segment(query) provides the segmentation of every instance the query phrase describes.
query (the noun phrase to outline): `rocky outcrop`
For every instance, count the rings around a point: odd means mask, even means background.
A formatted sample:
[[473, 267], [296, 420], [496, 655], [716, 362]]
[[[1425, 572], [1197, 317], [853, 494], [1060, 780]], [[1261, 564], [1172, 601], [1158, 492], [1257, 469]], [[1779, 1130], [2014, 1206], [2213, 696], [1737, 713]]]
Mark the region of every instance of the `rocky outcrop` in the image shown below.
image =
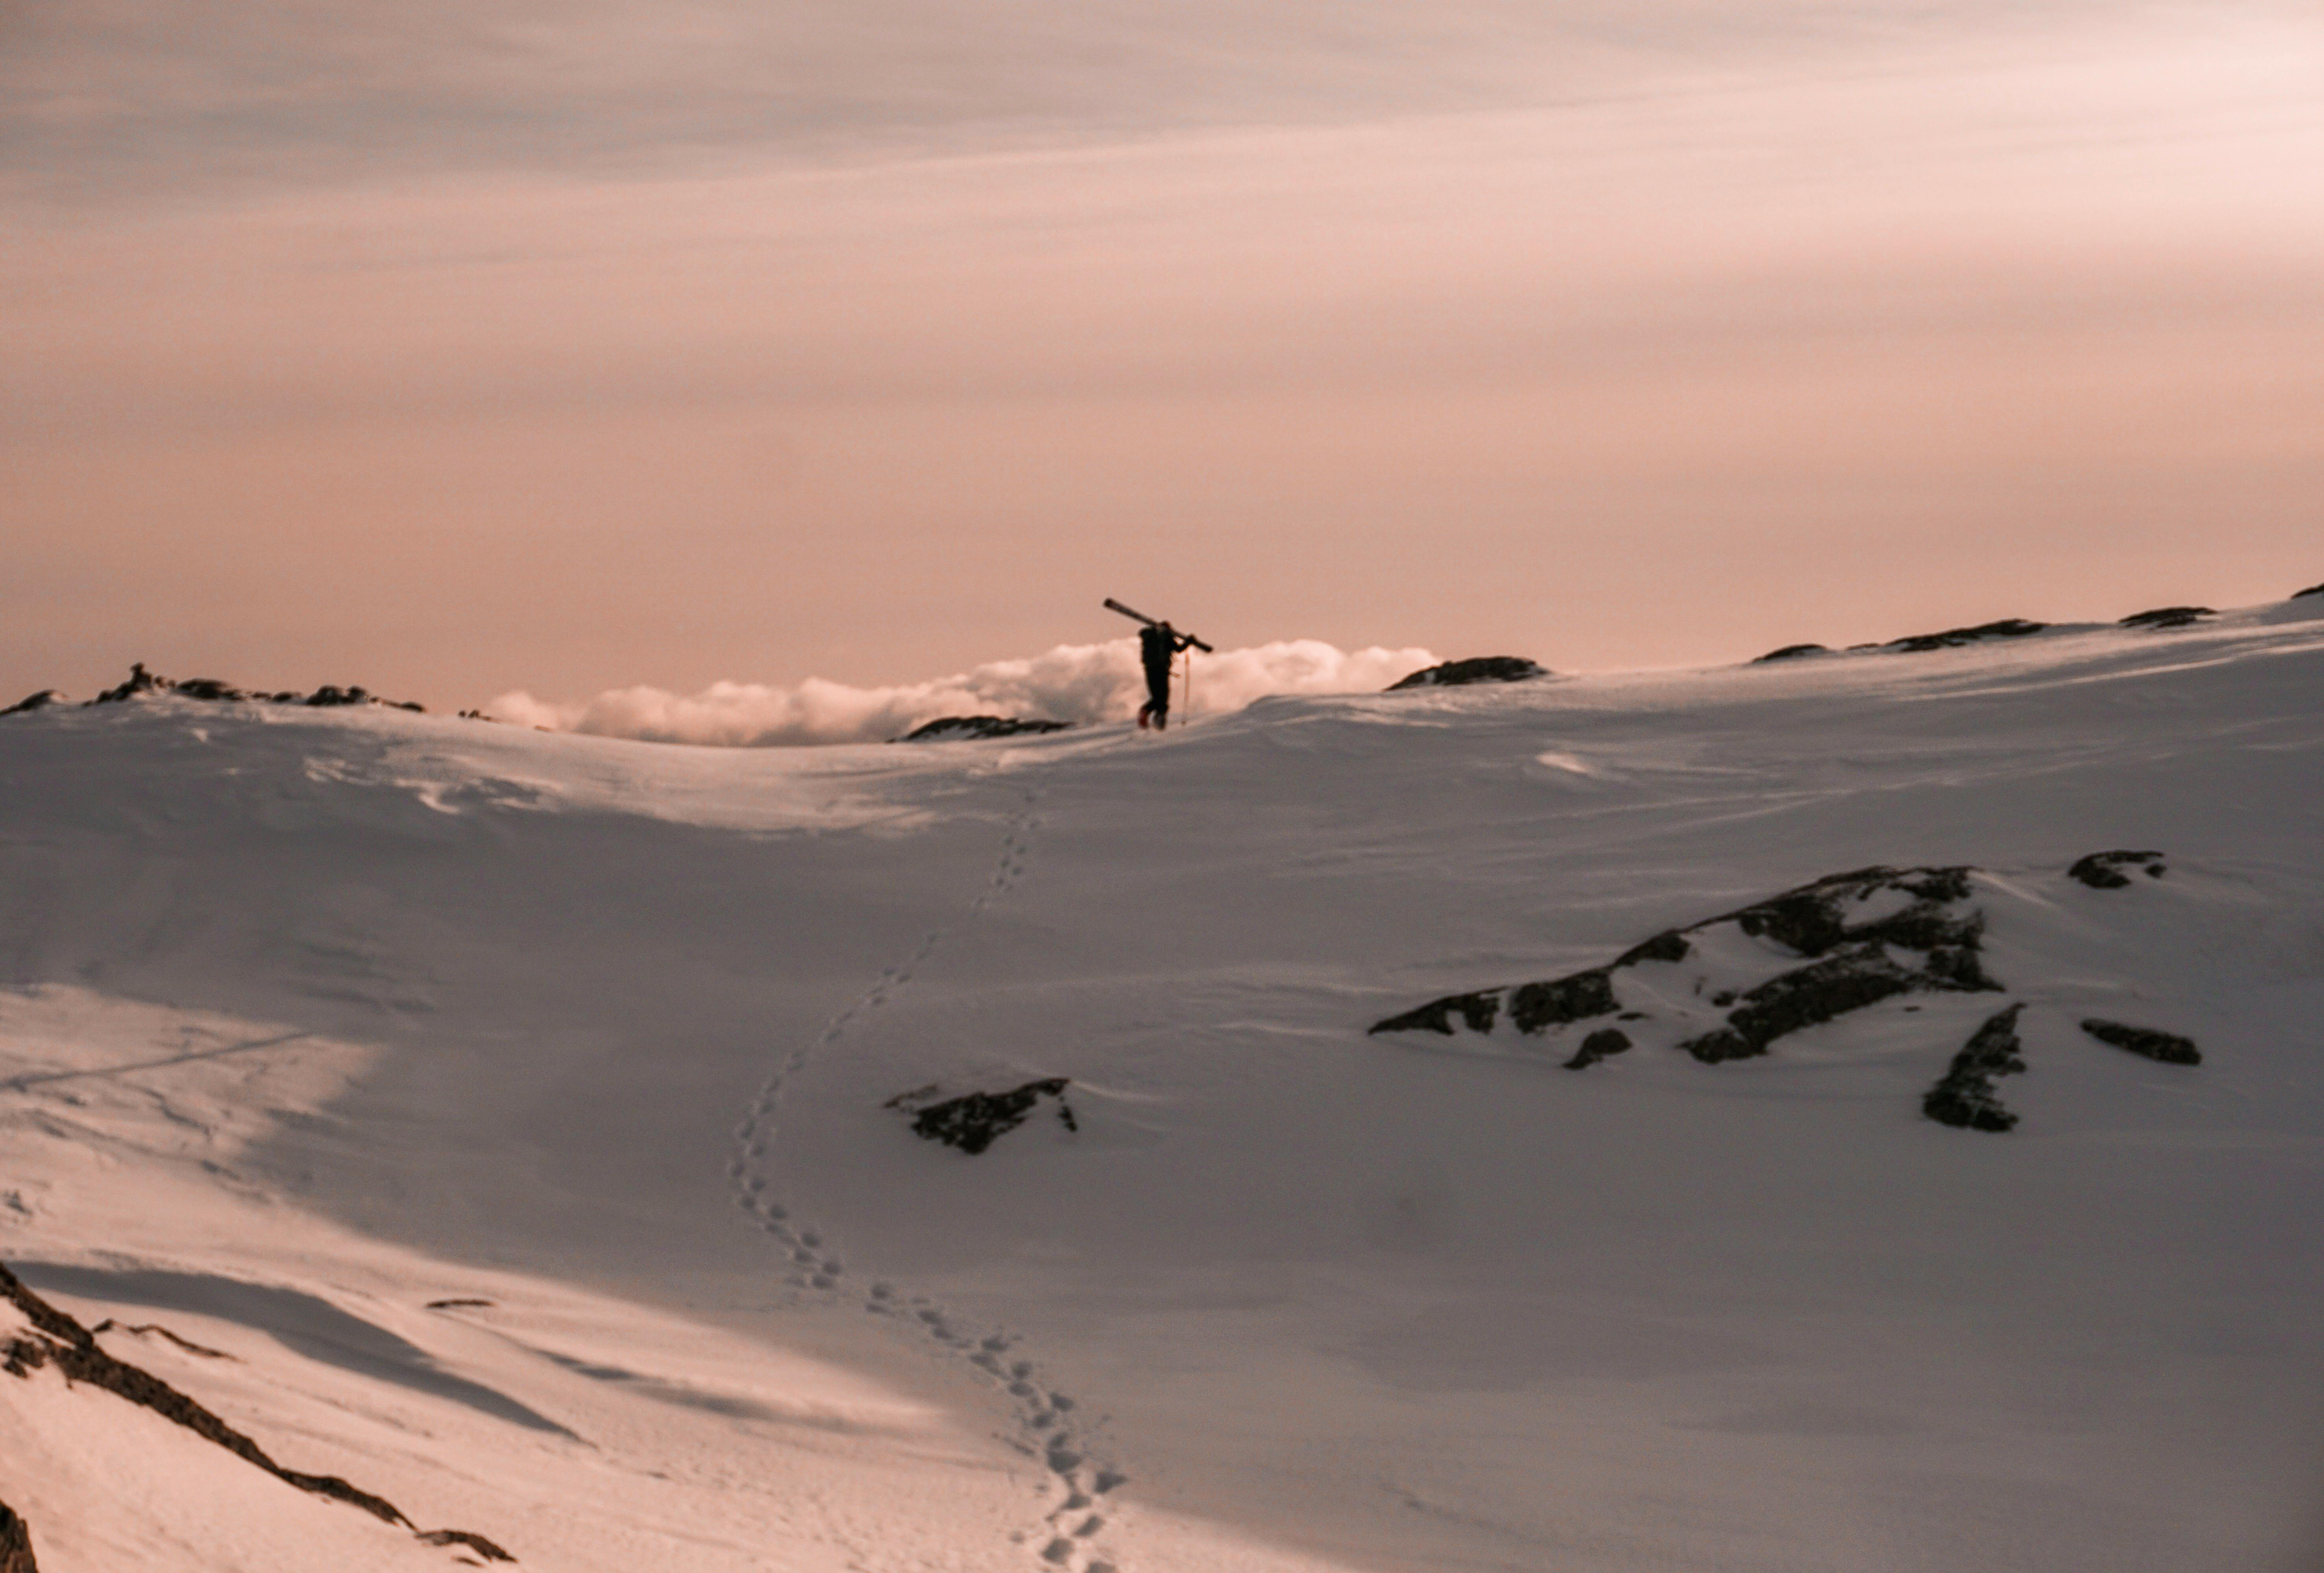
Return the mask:
[[135, 662], [128, 680], [99, 693], [89, 705], [121, 703], [143, 698], [171, 696], [216, 702], [262, 702], [320, 708], [374, 705], [424, 714], [424, 707], [416, 702], [387, 700], [359, 686], [323, 685], [309, 695], [291, 690], [271, 692], [244, 690], [214, 678], [172, 680], [149, 671], [143, 662]]
[[[1377, 1022], [1370, 1032], [1491, 1035], [1507, 1024], [1518, 1039], [1536, 1038], [1561, 1052], [1569, 1028], [1582, 1035], [1560, 1064], [1583, 1071], [1631, 1050], [1642, 1036], [1712, 1066], [1762, 1057], [1790, 1036], [1895, 1000], [1923, 995], [2004, 992], [1984, 966], [1985, 914], [1969, 866], [1883, 867], [1836, 874], [1681, 929], [1657, 932], [1606, 963], [1554, 978], [1443, 996]], [[2012, 1004], [1985, 1020], [1921, 1100], [1927, 1118], [1961, 1128], [2006, 1133], [2018, 1122], [1994, 1089], [1997, 1078], [2024, 1070], [2016, 1027], [2024, 1004]], [[2201, 1058], [2191, 1041], [2152, 1030], [2090, 1019], [2081, 1028], [2102, 1041], [2167, 1064], [2197, 1065]], [[2161, 877], [2163, 854], [2146, 850], [2093, 854], [2072, 865], [2071, 876], [2104, 890], [2129, 884], [2132, 871]], [[1613, 1022], [1646, 1024], [1629, 1032]]]
[[2119, 620], [2118, 626], [2167, 629], [2190, 625], [2204, 618], [2217, 615], [2215, 609], [2203, 606], [2186, 606], [2157, 608], [2131, 615]]
[[[1504, 1014], [1521, 1035], [1542, 1035], [1553, 1028], [1601, 1018], [1651, 1019], [1652, 1010], [1628, 1011], [1616, 985], [1619, 974], [1648, 965], [1678, 966], [1695, 955], [1697, 937], [1725, 927], [1759, 942], [1770, 957], [1806, 963], [1708, 995], [1710, 1012], [1689, 1010], [1702, 1026], [1686, 1032], [1678, 1047], [1707, 1064], [1757, 1057], [1781, 1038], [1900, 995], [1930, 992], [1980, 992], [1999, 989], [1981, 966], [1982, 914], [1970, 904], [1971, 888], [1967, 867], [1898, 869], [1881, 866], [1832, 875], [1692, 926], [1655, 935], [1606, 964], [1553, 979], [1445, 996], [1374, 1023], [1372, 1033], [1411, 1031], [1491, 1032]], [[1565, 1066], [1583, 1069], [1620, 1050], [1600, 1037], [1595, 1052], [1587, 1040]], [[1697, 991], [1719, 980], [1705, 971]]]
[[1608, 1027], [1591, 1032], [1584, 1040], [1572, 1058], [1563, 1062], [1566, 1069], [1582, 1069], [1610, 1057], [1626, 1051], [1633, 1046], [1628, 1035], [1618, 1028]]
[[2165, 1064], [2193, 1066], [2201, 1063], [2201, 1054], [2193, 1041], [2175, 1034], [2090, 1017], [2080, 1022], [2082, 1031], [2097, 1040], [2144, 1058]]
[[1754, 664], [1772, 662], [1831, 652], [1829, 647], [1820, 643], [1808, 643], [1792, 644], [1778, 648], [1755, 659]]
[[1515, 682], [1551, 675], [1547, 669], [1530, 660], [1509, 656], [1490, 656], [1443, 662], [1413, 673], [1389, 686], [1388, 692], [1432, 687]]
[[[97, 1387], [160, 1415], [299, 1489], [354, 1505], [390, 1524], [418, 1532], [403, 1513], [388, 1502], [337, 1476], [304, 1473], [281, 1467], [254, 1441], [195, 1400], [143, 1369], [119, 1360], [97, 1345], [94, 1333], [30, 1290], [14, 1272], [0, 1264], [0, 1299], [13, 1303], [31, 1325], [32, 1337], [14, 1337], [0, 1346], [0, 1371], [25, 1379], [42, 1367], [52, 1366], [69, 1381]], [[429, 1531], [429, 1535], [450, 1535], [464, 1544], [475, 1544], [466, 1531]], [[515, 1559], [494, 1547], [500, 1560]]]
[[2162, 878], [2167, 870], [2163, 854], [2158, 851], [2112, 850], [2088, 855], [2075, 862], [2069, 869], [2069, 876], [2094, 889], [2117, 889], [2129, 887], [2133, 882], [2126, 870], [2138, 870], [2152, 878]]
[[926, 723], [891, 742], [935, 742], [993, 738], [1024, 735], [1042, 735], [1072, 728], [1074, 723], [1048, 719], [1009, 717], [980, 715], [942, 717]]
[[1078, 1123], [1065, 1096], [1070, 1078], [1052, 1078], [1028, 1082], [1003, 1092], [975, 1092], [943, 1098], [934, 1084], [896, 1096], [882, 1106], [911, 1114], [913, 1132], [922, 1138], [951, 1146], [971, 1155], [984, 1152], [997, 1138], [1026, 1123], [1045, 1098], [1053, 1101], [1060, 1122], [1068, 1131], [1078, 1131]]
[[1993, 1085], [1997, 1078], [2025, 1071], [2015, 1024], [2024, 1006], [2016, 1004], [1985, 1020], [1953, 1059], [1946, 1073], [1924, 1095], [1922, 1107], [1926, 1117], [1946, 1125], [1999, 1133], [2013, 1129], [2018, 1118], [2003, 1106]]
[[1982, 625], [1958, 628], [1890, 641], [1884, 648], [1908, 652], [1916, 652], [1959, 646], [1994, 640], [2023, 637], [2043, 631], [2049, 625], [2023, 619], [2005, 619]]
[[438, 1530], [426, 1531], [415, 1531], [416, 1537], [424, 1543], [436, 1547], [464, 1546], [477, 1552], [488, 1562], [516, 1562], [514, 1557], [486, 1538], [469, 1531], [452, 1530]]
[[30, 695], [14, 704], [0, 711], [0, 716], [8, 716], [32, 712], [62, 701], [65, 696], [60, 689], [43, 689]]
[[5, 1503], [0, 1503], [0, 1573], [39, 1573], [28, 1526], [23, 1519]]

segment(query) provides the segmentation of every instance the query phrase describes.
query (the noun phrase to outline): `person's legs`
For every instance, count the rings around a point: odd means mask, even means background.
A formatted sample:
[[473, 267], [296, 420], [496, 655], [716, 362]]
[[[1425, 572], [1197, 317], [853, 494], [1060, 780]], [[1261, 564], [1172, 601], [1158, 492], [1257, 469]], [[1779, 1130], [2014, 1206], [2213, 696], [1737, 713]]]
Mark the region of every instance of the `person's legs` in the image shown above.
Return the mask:
[[1148, 699], [1139, 713], [1139, 726], [1159, 729], [1166, 726], [1169, 702], [1170, 671], [1167, 667], [1158, 672], [1150, 667], [1145, 671], [1148, 687]]

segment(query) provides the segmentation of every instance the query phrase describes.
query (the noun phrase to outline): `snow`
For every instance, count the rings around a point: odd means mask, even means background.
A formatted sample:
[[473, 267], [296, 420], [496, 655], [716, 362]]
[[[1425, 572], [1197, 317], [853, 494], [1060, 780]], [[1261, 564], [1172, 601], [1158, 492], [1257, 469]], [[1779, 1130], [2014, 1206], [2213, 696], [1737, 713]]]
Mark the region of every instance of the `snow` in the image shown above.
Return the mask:
[[[413, 716], [160, 701], [0, 719], [0, 1257], [84, 1323], [156, 1324], [229, 1360], [116, 1328], [104, 1345], [205, 1402], [293, 1468], [340, 1474], [431, 1527], [481, 1532], [535, 1568], [1239, 1569], [2304, 1569], [2324, 1550], [2324, 598], [2160, 632], [2080, 627], [1962, 649], [1379, 695], [1275, 697], [1154, 736], [1120, 726], [939, 748], [705, 749]], [[1766, 1058], [1704, 1067], [1648, 1022], [1629, 1051], [1579, 1073], [1559, 1068], [1582, 1032], [1368, 1034], [1373, 1022], [1446, 994], [1562, 976], [1812, 878], [1868, 865], [1971, 865], [1997, 994], [1914, 995], [1783, 1039]], [[49, 1568], [445, 1567], [462, 1555], [292, 1489], [145, 1411], [43, 1371], [0, 1383], [0, 1472]], [[1041, 1114], [973, 1158], [915, 1138], [890, 1099], [919, 1087], [994, 1091], [1065, 1076], [1076, 1128]], [[1997, 1089], [2022, 1123], [2006, 1135], [1935, 1125], [1918, 1102], [1979, 1021], [2020, 1001], [2025, 1070]], [[1722, 930], [1691, 961], [1625, 970], [1622, 999], [1673, 1016], [1780, 963]], [[2089, 1039], [2087, 1014], [2190, 1035], [2204, 1063], [2159, 1066]], [[2064, 877], [2075, 857], [2115, 847], [2164, 850], [2168, 873], [2098, 892]]]

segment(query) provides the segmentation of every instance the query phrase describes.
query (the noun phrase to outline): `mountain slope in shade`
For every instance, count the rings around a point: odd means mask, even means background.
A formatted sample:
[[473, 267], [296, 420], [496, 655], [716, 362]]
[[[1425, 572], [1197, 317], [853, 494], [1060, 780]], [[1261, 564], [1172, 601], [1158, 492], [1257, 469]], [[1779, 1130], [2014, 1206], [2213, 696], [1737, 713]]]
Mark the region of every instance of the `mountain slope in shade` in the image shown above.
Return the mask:
[[[2324, 1549], [2324, 1267], [2312, 1245], [2324, 1181], [2324, 600], [2307, 598], [2168, 630], [2068, 628], [1919, 652], [1259, 704], [1155, 737], [1117, 725], [954, 750], [715, 751], [540, 734], [399, 713], [152, 701], [0, 719], [0, 1259], [102, 1337], [297, 1468], [355, 1480], [427, 1525], [459, 1524], [539, 1567], [1180, 1569], [2302, 1569]], [[425, 1545], [40, 1373], [0, 1381], [0, 1466], [47, 1568], [456, 1566], [469, 1549]], [[1833, 948], [1923, 979], [1934, 950], [1891, 922], [1923, 897], [1975, 934], [1986, 988], [1905, 986], [1715, 1056], [1690, 1050], [1818, 952], [1803, 930], [1709, 925], [1840, 871], [1962, 872], [1960, 891], [1860, 896]], [[1609, 973], [1613, 1013], [1369, 1033], [1419, 1003], [1586, 974], [1673, 932], [1690, 950]], [[915, 1134], [918, 1112], [1054, 1084], [1073, 1115], [1003, 1123], [976, 1153]], [[1954, 1071], [1983, 1075], [2015, 1128], [1939, 1124], [1923, 1102]], [[2093, 1036], [2096, 1020], [2200, 1043], [2200, 1064], [2168, 1064]], [[2067, 871], [2109, 850], [2161, 849], [2164, 872], [2094, 885]], [[1568, 1071], [1589, 1034], [1614, 1025], [1635, 1041]]]

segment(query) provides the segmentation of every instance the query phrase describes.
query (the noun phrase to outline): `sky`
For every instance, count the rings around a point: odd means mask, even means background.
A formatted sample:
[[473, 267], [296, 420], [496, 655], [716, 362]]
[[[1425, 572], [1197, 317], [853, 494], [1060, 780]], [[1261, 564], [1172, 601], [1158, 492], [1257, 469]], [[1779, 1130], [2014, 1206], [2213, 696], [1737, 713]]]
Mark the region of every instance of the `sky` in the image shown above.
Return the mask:
[[967, 679], [1094, 648], [1087, 671], [1119, 669], [1117, 596], [1303, 684], [1438, 656], [1517, 653], [1564, 671], [1725, 662], [1805, 639], [1840, 644], [2009, 615], [2094, 620], [2162, 604], [2272, 601], [2324, 578], [2324, 15], [2311, 5], [1942, 0], [1335, 0], [1335, 4], [633, 3], [18, 0], [0, 18], [0, 689], [91, 693], [133, 662], [271, 688], [350, 681], [447, 708], [521, 694], [553, 724], [755, 689], [790, 705], [816, 681], [856, 693], [999, 691]]

